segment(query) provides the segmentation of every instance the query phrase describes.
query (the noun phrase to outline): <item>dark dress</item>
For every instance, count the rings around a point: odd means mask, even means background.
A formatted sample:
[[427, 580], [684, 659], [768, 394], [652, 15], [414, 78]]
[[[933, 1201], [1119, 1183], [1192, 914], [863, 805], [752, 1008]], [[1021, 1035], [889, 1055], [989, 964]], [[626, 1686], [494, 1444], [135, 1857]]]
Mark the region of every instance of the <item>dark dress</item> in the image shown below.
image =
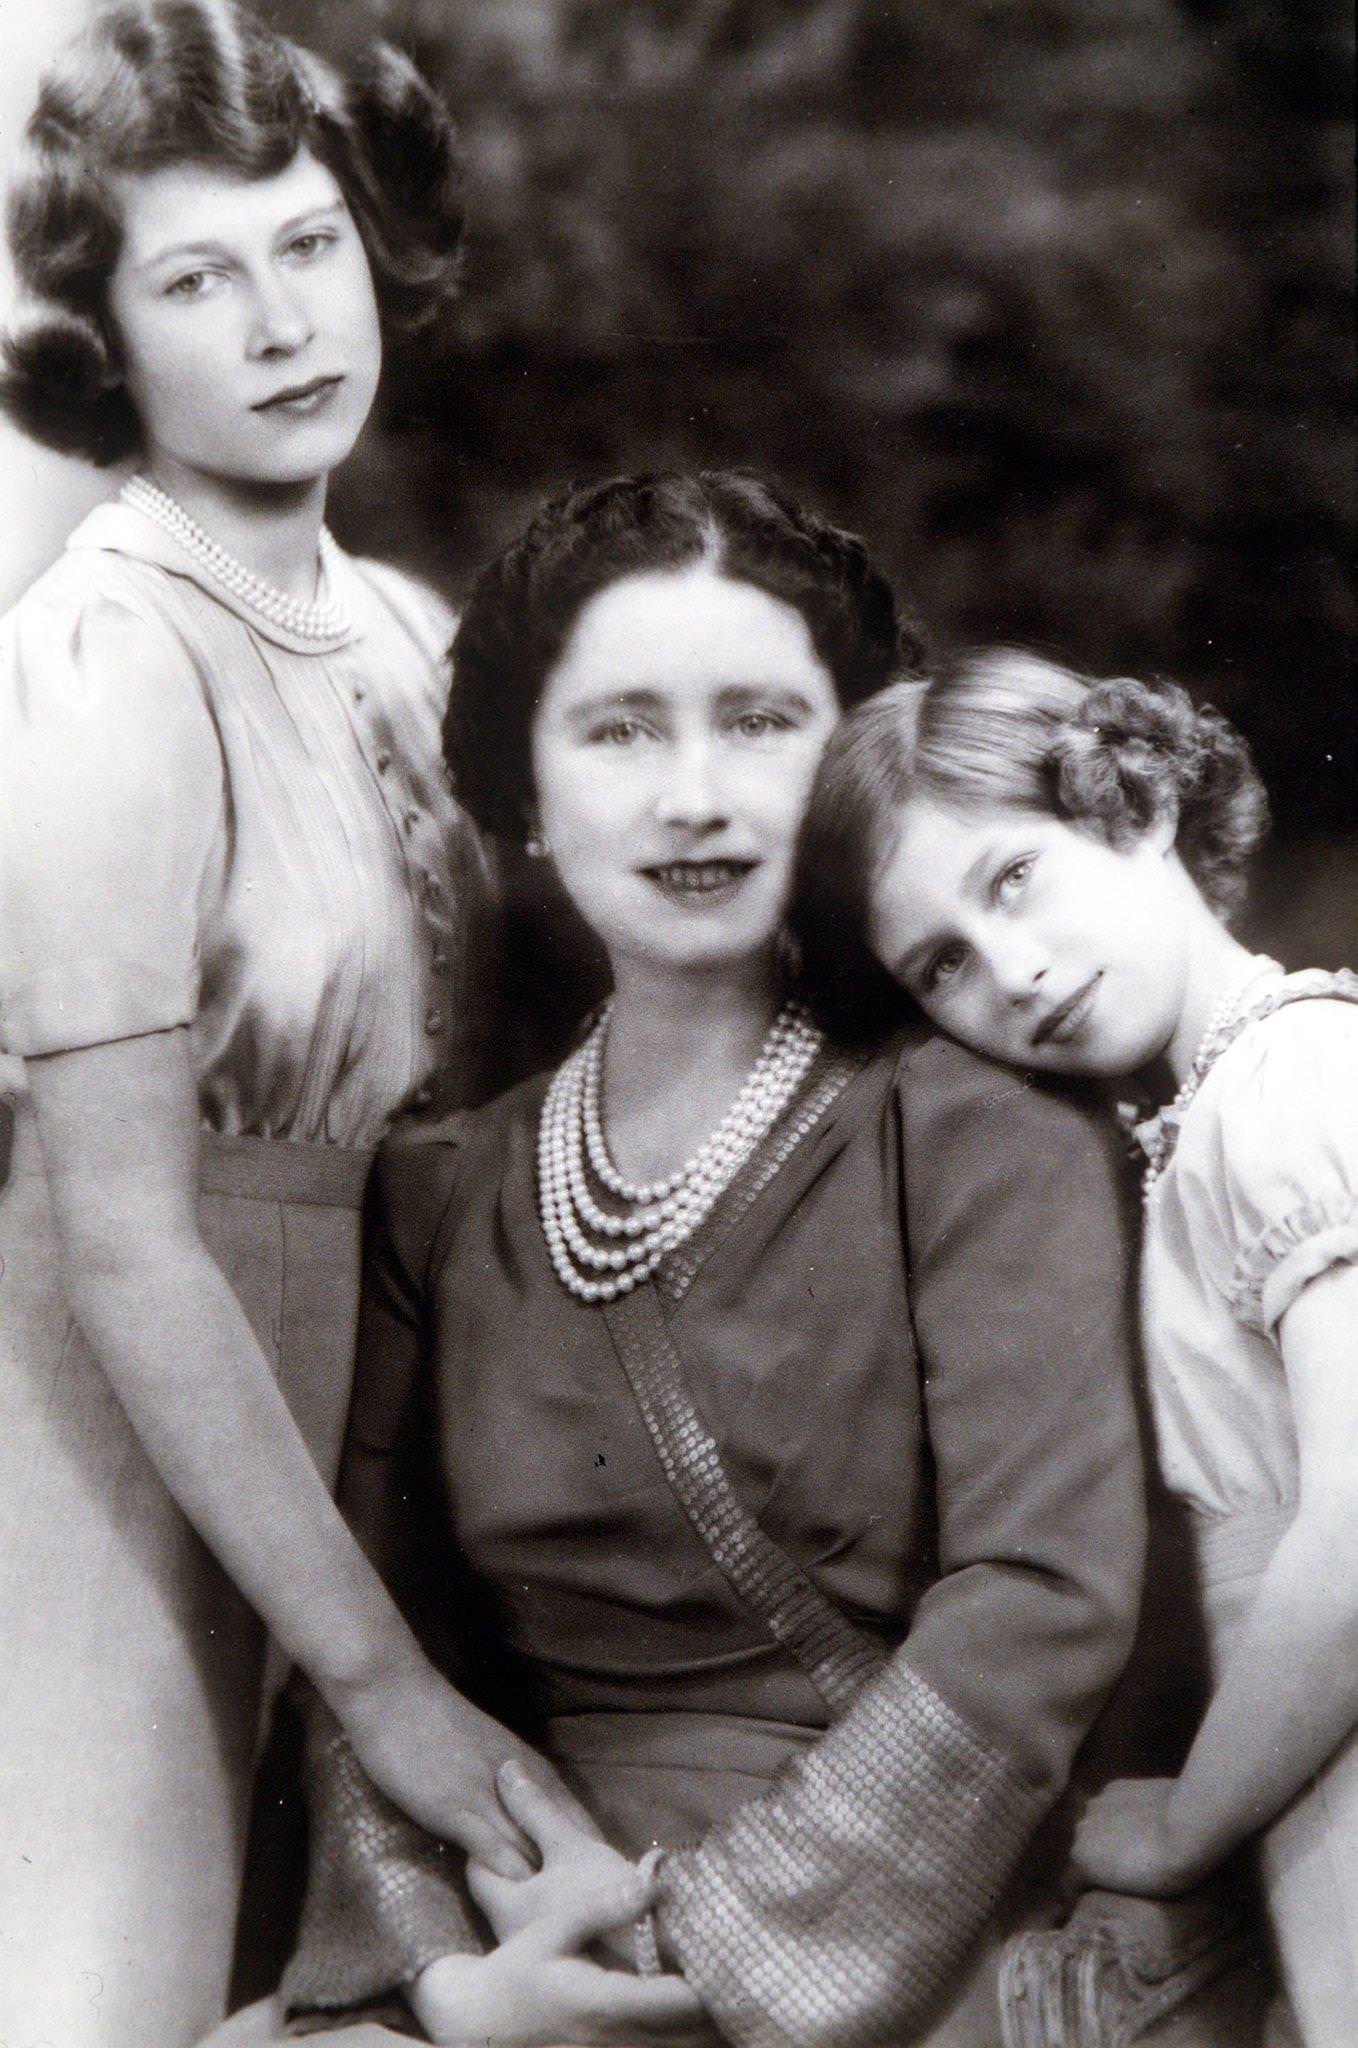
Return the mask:
[[[669, 1259], [656, 1291], [695, 1403], [745, 1507], [837, 1606], [893, 1653], [839, 1717], [720, 1573], [668, 1482], [602, 1312], [567, 1295], [553, 1275], [537, 1217], [534, 1157], [541, 1079], [382, 1156], [345, 1492], [350, 1513], [428, 1632], [448, 1634], [461, 1680], [554, 1756], [621, 1849], [664, 1843], [657, 1920], [663, 1944], [732, 2042], [762, 2048], [825, 2048], [928, 2037], [1125, 1657], [1136, 1618], [1144, 1511], [1130, 1388], [1126, 1211], [1115, 1144], [1095, 1111], [923, 1034], [857, 1062], [829, 1052], [697, 1238]], [[314, 1740], [313, 1871], [302, 1940], [284, 1989], [295, 2006], [337, 2007], [403, 1982], [441, 1951], [481, 1945], [450, 1852], [431, 1845], [375, 1798], [336, 1734]], [[433, 1448], [442, 1553], [411, 1503], [411, 1470]]]

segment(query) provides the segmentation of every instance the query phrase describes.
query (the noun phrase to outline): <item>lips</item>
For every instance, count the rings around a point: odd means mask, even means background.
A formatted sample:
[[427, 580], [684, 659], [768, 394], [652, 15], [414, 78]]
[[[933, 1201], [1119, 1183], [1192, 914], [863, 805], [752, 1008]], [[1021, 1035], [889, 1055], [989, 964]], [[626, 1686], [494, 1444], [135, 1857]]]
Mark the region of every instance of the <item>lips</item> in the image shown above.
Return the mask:
[[704, 901], [737, 888], [758, 864], [752, 861], [722, 860], [691, 861], [683, 860], [643, 868], [642, 872], [650, 882], [665, 893], [681, 900], [696, 902]]
[[1062, 1044], [1073, 1038], [1083, 1027], [1093, 1007], [1102, 978], [1100, 970], [1062, 1003], [1048, 1012], [1033, 1032], [1031, 1042], [1034, 1047], [1046, 1043]]
[[318, 409], [339, 386], [343, 380], [340, 374], [319, 376], [299, 385], [289, 387], [254, 405], [251, 409], [260, 414], [282, 410], [303, 412]]

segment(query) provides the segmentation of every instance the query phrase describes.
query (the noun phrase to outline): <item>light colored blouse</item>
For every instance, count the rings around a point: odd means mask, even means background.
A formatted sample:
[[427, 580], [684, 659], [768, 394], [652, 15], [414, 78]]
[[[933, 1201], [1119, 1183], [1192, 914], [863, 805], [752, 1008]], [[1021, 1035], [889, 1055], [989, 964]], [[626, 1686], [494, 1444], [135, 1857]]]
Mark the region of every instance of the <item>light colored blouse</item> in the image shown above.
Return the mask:
[[444, 654], [453, 617], [433, 594], [386, 566], [341, 556], [333, 571], [353, 629], [321, 643], [301, 641], [216, 587], [173, 539], [131, 506], [110, 502], [81, 523], [60, 559], [0, 624], [0, 1050], [34, 1056], [188, 1024], [205, 1126], [218, 1132], [367, 1146], [445, 1056], [458, 1025], [459, 897], [475, 871], [472, 837], [438, 769]]
[[[1310, 1281], [1337, 1263], [1358, 1259], [1358, 1002], [1297, 1000], [1251, 1022], [1214, 1062], [1182, 1120], [1176, 1147], [1148, 1199], [1142, 1277], [1143, 1330], [1161, 1466], [1170, 1487], [1204, 1515], [1233, 1515], [1294, 1507], [1298, 1492], [1297, 1436], [1277, 1331], [1282, 1317]], [[1309, 982], [1275, 967], [1251, 992], [1255, 998]]]

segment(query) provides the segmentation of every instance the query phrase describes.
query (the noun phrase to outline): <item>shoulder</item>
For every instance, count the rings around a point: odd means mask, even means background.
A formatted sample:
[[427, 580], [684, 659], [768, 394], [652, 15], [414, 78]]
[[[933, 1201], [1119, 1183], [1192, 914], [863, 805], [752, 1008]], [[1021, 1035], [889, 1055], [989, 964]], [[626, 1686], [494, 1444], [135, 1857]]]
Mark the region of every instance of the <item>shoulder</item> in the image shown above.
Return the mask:
[[515, 1133], [533, 1133], [550, 1075], [534, 1076], [482, 1107], [436, 1117], [411, 1115], [397, 1120], [378, 1149], [374, 1166], [373, 1200], [379, 1218], [395, 1240], [409, 1269], [426, 1268], [435, 1243], [445, 1237], [450, 1212], [463, 1196], [491, 1193]]
[[347, 557], [349, 565], [373, 603], [410, 638], [415, 641], [430, 662], [443, 660], [457, 623], [456, 613], [443, 597], [424, 582], [391, 565], [370, 557]]
[[1034, 1076], [991, 1060], [924, 1026], [901, 1039], [893, 1049], [895, 1094], [907, 1123], [978, 1144], [989, 1144], [997, 1131], [1008, 1133], [1014, 1145], [1053, 1145], [1061, 1150], [1073, 1143], [1117, 1148], [1120, 1141], [1103, 1099], [1095, 1089]]
[[1319, 1132], [1351, 1132], [1358, 1121], [1358, 975], [1329, 975], [1316, 972], [1289, 976], [1279, 986], [1277, 1007], [1253, 1019], [1216, 1061], [1200, 1089], [1201, 1117], [1187, 1117], [1182, 1135], [1186, 1150], [1196, 1137], [1196, 1150], [1224, 1148], [1235, 1171], [1264, 1168], [1270, 1160], [1314, 1143]]
[[207, 716], [193, 662], [155, 600], [158, 569], [104, 550], [82, 548], [66, 552], [36, 581], [0, 624], [0, 662], [27, 716], [93, 714], [106, 699], [114, 700], [120, 712], [135, 717], [138, 706], [154, 705], [157, 717], [172, 705]]
[[1306, 1283], [1331, 1264], [1358, 1256], [1358, 999], [1358, 979], [1294, 975], [1279, 986], [1294, 999], [1253, 1021], [1218, 1059], [1183, 1122], [1174, 1165], [1188, 1223], [1212, 1221], [1206, 1242], [1218, 1247], [1231, 1272], [1223, 1283], [1237, 1315], [1248, 1326], [1266, 1335]]
[[1351, 1188], [1358, 1180], [1358, 976], [1290, 975], [1278, 988], [1292, 999], [1253, 1019], [1213, 1065], [1182, 1125], [1179, 1147], [1180, 1182], [1224, 1202], [1240, 1230], [1256, 1226], [1286, 1204], [1291, 1206], [1340, 1182]]

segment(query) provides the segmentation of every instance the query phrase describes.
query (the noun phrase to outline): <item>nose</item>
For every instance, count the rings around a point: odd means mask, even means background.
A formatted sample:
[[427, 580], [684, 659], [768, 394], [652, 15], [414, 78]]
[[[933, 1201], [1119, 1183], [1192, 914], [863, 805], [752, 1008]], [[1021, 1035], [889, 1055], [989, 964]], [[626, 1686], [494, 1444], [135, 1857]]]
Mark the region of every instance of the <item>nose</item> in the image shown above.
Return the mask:
[[675, 745], [667, 756], [665, 773], [655, 800], [655, 815], [660, 823], [670, 826], [682, 826], [692, 830], [711, 830], [727, 822], [729, 808], [723, 796], [712, 744], [703, 737]]
[[254, 293], [250, 353], [260, 359], [295, 354], [313, 337], [313, 325], [305, 300], [288, 278], [270, 271], [257, 282]]
[[1048, 968], [1046, 952], [1031, 933], [1015, 927], [993, 936], [990, 947], [990, 968], [995, 985], [1002, 998], [1015, 1005], [1032, 1000], [1039, 992]]

